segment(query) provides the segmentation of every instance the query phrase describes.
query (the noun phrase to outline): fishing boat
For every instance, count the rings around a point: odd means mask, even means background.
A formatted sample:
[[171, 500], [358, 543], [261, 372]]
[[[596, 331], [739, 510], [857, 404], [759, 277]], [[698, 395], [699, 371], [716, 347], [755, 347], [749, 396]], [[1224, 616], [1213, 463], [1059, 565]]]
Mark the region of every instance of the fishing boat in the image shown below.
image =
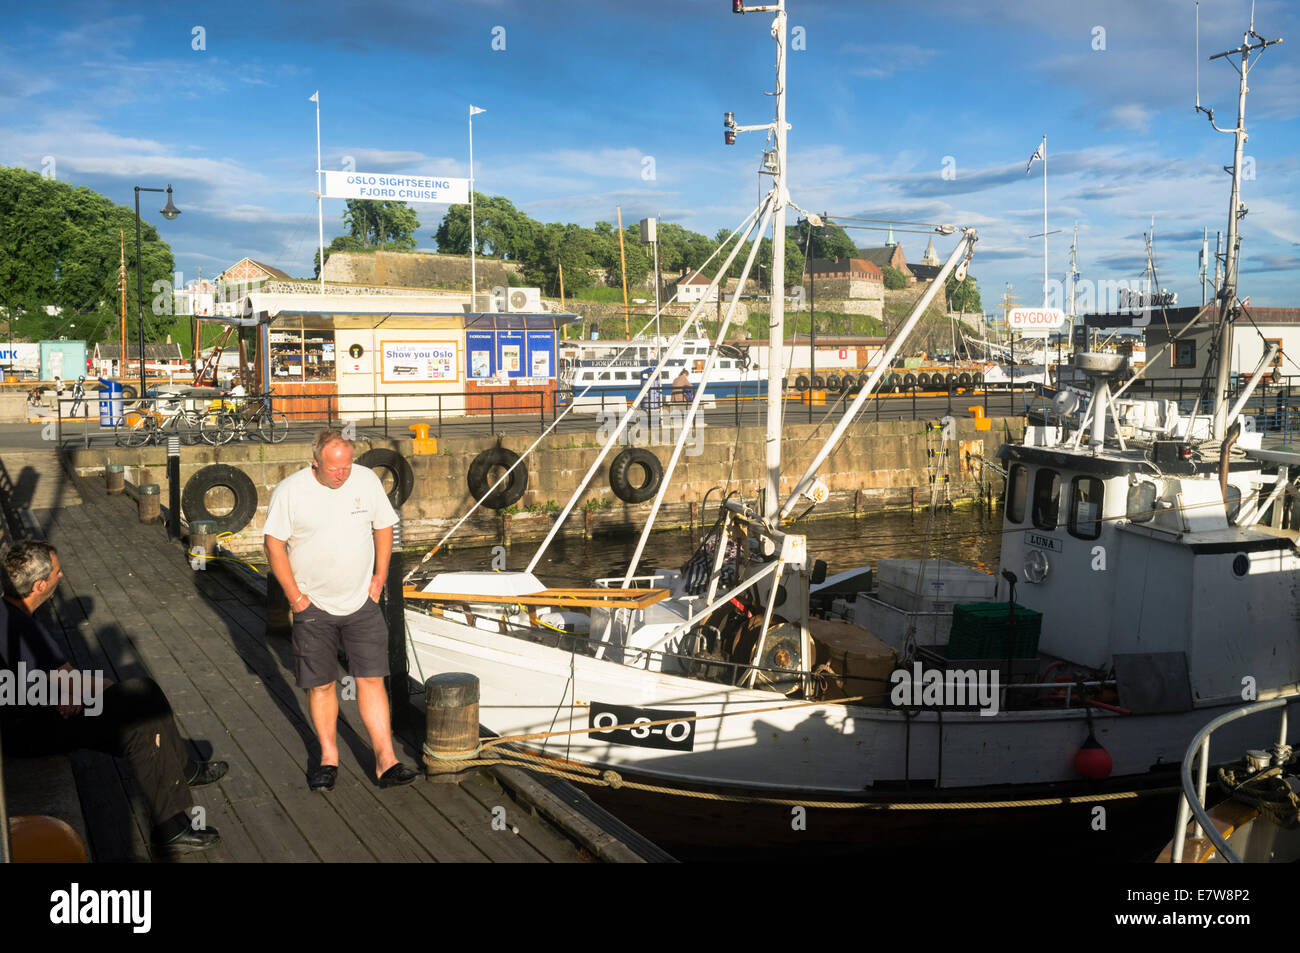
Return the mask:
[[[1076, 354], [1075, 364], [1094, 384], [1085, 406], [1058, 406], [1060, 420], [1034, 424], [996, 455], [1007, 477], [1000, 573], [989, 575], [924, 559], [850, 600], [852, 621], [817, 616], [827, 586], [843, 583], [811, 557], [796, 520], [828, 497], [817, 473], [843, 439], [949, 274], [963, 280], [979, 239], [974, 228], [941, 224], [935, 232], [959, 237], [956, 246], [803, 473], [781, 469], [781, 361], [768, 362], [766, 454], [757, 496], [728, 495], [694, 555], [682, 567], [641, 567], [645, 543], [685, 443], [675, 445], [627, 570], [580, 589], [550, 588], [534, 573], [548, 547], [627, 426], [626, 417], [608, 438], [531, 561], [522, 571], [413, 573], [407, 590], [408, 668], [418, 678], [459, 670], [479, 676], [481, 723], [550, 767], [607, 785], [661, 823], [637, 824], [665, 844], [756, 843], [916, 844], [991, 823], [1015, 828], [1041, 845], [1069, 836], [1113, 855], [1122, 838], [1096, 836], [1099, 807], [1104, 829], [1150, 837], [1152, 818], [1168, 818], [1187, 741], [1206, 720], [1251, 698], [1267, 699], [1300, 689], [1298, 535], [1286, 513], [1300, 454], [1264, 449], [1257, 434], [1241, 433], [1236, 419], [1273, 353], [1269, 350], [1235, 407], [1221, 385], [1212, 414], [1181, 417], [1177, 409], [1125, 399], [1127, 363], [1115, 355]], [[727, 132], [769, 130], [776, 147], [763, 161], [773, 187], [744, 222], [719, 274], [727, 273], [744, 243], [773, 226], [772, 341], [783, 341], [783, 258], [786, 208], [785, 5], [772, 5], [777, 52], [776, 115], [772, 123], [746, 128], [727, 116]], [[630, 400], [637, 407], [687, 344], [684, 324]], [[1202, 311], [1230, 338], [1237, 305], [1234, 278], [1226, 277], [1215, 304]], [[734, 310], [727, 310], [700, 374], [710, 380]], [[707, 391], [702, 382], [686, 411], [689, 426]], [[1230, 746], [1247, 743], [1234, 723], [1221, 729]], [[747, 278], [759, 242], [754, 240], [740, 280]], [[800, 810], [818, 815], [800, 828]]]

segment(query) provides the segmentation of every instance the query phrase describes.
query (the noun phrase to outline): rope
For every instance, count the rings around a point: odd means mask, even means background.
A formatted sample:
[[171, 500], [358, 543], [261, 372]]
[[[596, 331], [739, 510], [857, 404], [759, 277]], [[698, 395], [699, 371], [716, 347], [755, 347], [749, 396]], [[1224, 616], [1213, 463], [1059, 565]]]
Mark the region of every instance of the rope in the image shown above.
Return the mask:
[[1172, 794], [1181, 789], [1174, 787], [1082, 795], [996, 801], [924, 802], [835, 801], [767, 797], [756, 795], [723, 794], [625, 780], [617, 771], [570, 764], [561, 768], [543, 762], [543, 758], [523, 752], [501, 752], [498, 758], [458, 761], [458, 768], [503, 766], [503, 761], [521, 760], [527, 768], [575, 782], [615, 789], [626, 789], [712, 801], [844, 810], [889, 811], [916, 811], [1002, 809], [1090, 804], [1106, 801], [1129, 800], [1151, 796]]

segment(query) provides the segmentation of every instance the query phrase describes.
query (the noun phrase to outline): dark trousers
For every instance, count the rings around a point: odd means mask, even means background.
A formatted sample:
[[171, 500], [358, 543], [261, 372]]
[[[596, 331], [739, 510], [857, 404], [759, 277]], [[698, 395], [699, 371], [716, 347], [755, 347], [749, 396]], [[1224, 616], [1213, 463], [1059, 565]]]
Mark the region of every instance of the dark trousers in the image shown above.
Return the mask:
[[147, 799], [155, 826], [170, 823], [156, 833], [166, 836], [180, 832], [189, 820], [175, 818], [179, 814], [187, 814], [193, 803], [184, 777], [188, 759], [168, 702], [161, 688], [150, 678], [137, 678], [114, 684], [104, 690], [101, 711], [93, 717], [82, 712], [65, 719], [53, 708], [20, 709], [20, 714], [4, 728], [4, 753], [6, 757], [37, 757], [87, 748], [127, 759]]

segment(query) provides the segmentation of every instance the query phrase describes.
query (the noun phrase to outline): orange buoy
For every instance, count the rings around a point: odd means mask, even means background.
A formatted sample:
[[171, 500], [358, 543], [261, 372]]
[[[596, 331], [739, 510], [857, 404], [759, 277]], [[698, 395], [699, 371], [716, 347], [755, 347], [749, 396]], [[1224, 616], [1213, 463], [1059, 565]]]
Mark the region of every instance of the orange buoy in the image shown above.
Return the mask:
[[88, 859], [84, 845], [76, 831], [65, 822], [57, 818], [43, 815], [19, 815], [11, 818], [9, 824], [12, 855], [15, 862], [41, 863], [86, 863]]
[[1109, 754], [1096, 740], [1094, 735], [1090, 732], [1087, 738], [1077, 753], [1075, 759], [1075, 769], [1083, 777], [1090, 780], [1101, 780], [1110, 776], [1113, 768], [1112, 758]]

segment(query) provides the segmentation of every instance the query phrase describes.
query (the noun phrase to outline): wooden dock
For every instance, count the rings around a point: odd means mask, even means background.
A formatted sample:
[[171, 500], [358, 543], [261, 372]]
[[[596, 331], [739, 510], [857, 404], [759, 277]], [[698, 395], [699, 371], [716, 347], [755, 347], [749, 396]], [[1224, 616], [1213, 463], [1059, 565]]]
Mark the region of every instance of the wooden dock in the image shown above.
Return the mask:
[[[70, 505], [24, 511], [29, 533], [49, 540], [59, 551], [66, 578], [48, 607], [54, 630], [76, 668], [102, 670], [110, 680], [149, 674], [163, 687], [194, 756], [229, 761], [230, 772], [220, 783], [193, 792], [223, 840], [219, 847], [185, 858], [185, 862], [332, 861], [556, 862], [669, 860], [664, 854], [566, 784], [512, 767], [483, 771], [459, 785], [419, 781], [407, 787], [380, 790], [373, 780], [373, 759], [355, 701], [340, 701], [340, 771], [332, 793], [309, 791], [305, 774], [316, 747], [302, 692], [294, 685], [289, 640], [265, 634], [265, 608], [240, 581], [222, 571], [190, 569], [179, 542], [168, 542], [163, 525], [140, 524], [133, 499], [107, 496], [102, 485], [73, 478], [80, 493], [67, 495]], [[150, 861], [148, 811], [124, 761], [85, 751], [71, 756], [93, 858], [97, 861]], [[396, 751], [405, 762], [419, 767], [423, 723], [399, 726]], [[62, 482], [69, 478], [53, 452], [41, 477]]]

